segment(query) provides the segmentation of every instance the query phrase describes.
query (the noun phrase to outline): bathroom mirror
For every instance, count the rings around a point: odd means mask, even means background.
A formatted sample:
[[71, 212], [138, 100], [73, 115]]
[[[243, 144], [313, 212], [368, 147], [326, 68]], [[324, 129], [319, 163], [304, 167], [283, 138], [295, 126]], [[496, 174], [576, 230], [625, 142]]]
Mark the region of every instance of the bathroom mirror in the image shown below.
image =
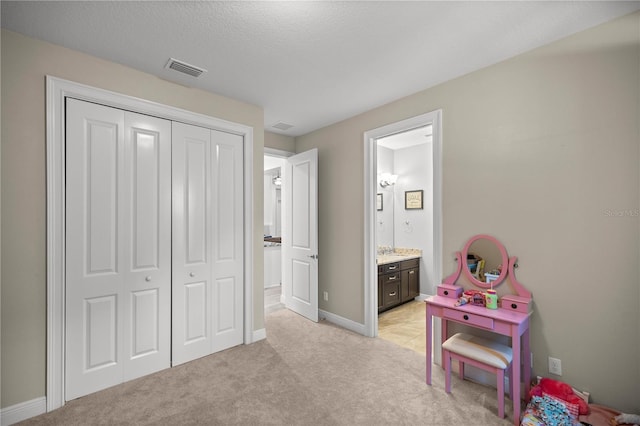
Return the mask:
[[506, 277], [509, 265], [509, 261], [505, 247], [499, 241], [493, 237], [488, 235], [477, 235], [470, 238], [466, 244], [461, 254], [463, 265], [462, 270], [466, 277], [476, 286], [483, 288], [489, 288], [499, 285]]
[[[375, 183], [377, 199], [383, 200], [376, 209], [376, 240], [378, 247], [405, 247], [416, 248], [429, 247], [433, 237], [431, 229], [433, 225], [432, 203], [426, 195], [433, 193], [433, 128], [431, 124], [387, 135], [376, 140], [376, 179]], [[405, 209], [404, 193], [408, 190], [412, 191], [423, 190], [425, 195], [423, 211]]]

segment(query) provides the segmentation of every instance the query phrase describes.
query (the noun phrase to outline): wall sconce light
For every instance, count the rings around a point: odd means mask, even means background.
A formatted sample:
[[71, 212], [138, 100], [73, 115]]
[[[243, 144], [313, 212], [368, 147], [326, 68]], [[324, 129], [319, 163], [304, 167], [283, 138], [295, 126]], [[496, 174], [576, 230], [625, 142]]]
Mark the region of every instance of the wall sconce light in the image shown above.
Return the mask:
[[383, 188], [385, 188], [389, 186], [393, 185], [397, 182], [398, 176], [393, 174], [388, 173], [384, 173], [380, 175], [379, 185]]
[[282, 184], [282, 179], [280, 175], [279, 175], [275, 177], [274, 177], [272, 181], [274, 185], [279, 186], [283, 185]]

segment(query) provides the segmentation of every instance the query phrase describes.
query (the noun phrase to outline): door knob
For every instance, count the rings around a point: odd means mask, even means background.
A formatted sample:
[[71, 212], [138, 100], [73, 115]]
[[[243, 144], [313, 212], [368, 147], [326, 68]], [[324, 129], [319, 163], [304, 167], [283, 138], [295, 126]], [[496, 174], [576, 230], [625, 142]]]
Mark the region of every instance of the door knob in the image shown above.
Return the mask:
[[313, 255], [309, 255], [307, 256], [313, 259], [318, 259], [318, 255], [314, 254]]
[[145, 279], [145, 281], [150, 282], [151, 280], [151, 276], [146, 276]]
[[190, 278], [191, 277], [195, 277], [196, 274], [194, 272], [190, 272], [192, 273], [189, 273]]

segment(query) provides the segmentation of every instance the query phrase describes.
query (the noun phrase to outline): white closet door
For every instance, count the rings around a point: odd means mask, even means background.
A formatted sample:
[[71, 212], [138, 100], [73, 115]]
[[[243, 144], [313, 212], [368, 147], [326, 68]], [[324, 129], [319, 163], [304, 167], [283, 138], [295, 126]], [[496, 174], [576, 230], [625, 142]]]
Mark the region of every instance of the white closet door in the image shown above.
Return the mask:
[[243, 262], [243, 141], [241, 136], [218, 131], [212, 131], [212, 186], [214, 203], [213, 210], [213, 281], [212, 304], [213, 308], [212, 323], [213, 330], [212, 353], [243, 343], [243, 301], [244, 297]]
[[126, 283], [123, 304], [126, 319], [123, 346], [125, 358], [124, 371], [124, 381], [129, 380], [170, 367], [171, 351], [171, 121], [125, 112], [125, 133], [127, 166], [129, 187], [127, 192], [130, 202], [125, 216], [127, 237], [125, 250], [127, 257]]
[[211, 352], [211, 274], [212, 266], [211, 227], [211, 200], [210, 191], [211, 169], [211, 153], [210, 130], [174, 122], [172, 127], [173, 199], [173, 266], [172, 365], [177, 365], [206, 355]]
[[164, 120], [130, 113], [96, 104], [68, 99], [67, 105], [66, 172], [66, 318], [65, 399], [69, 400], [169, 366], [170, 358], [170, 330], [168, 320], [170, 309], [170, 166], [170, 123]]
[[244, 285], [243, 260], [243, 144], [240, 136], [179, 123], [173, 123], [173, 314], [172, 339], [173, 353], [172, 364], [176, 365], [243, 343], [243, 291]]

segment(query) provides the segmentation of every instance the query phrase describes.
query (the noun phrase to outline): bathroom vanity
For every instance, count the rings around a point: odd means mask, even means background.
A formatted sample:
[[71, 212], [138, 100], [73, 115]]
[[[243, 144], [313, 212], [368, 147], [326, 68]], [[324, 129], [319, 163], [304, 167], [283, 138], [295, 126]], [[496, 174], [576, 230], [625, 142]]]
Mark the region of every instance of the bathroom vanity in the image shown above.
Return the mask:
[[414, 299], [419, 293], [420, 277], [420, 256], [412, 255], [403, 255], [393, 254], [391, 255], [382, 255], [378, 256], [378, 313], [382, 312]]

